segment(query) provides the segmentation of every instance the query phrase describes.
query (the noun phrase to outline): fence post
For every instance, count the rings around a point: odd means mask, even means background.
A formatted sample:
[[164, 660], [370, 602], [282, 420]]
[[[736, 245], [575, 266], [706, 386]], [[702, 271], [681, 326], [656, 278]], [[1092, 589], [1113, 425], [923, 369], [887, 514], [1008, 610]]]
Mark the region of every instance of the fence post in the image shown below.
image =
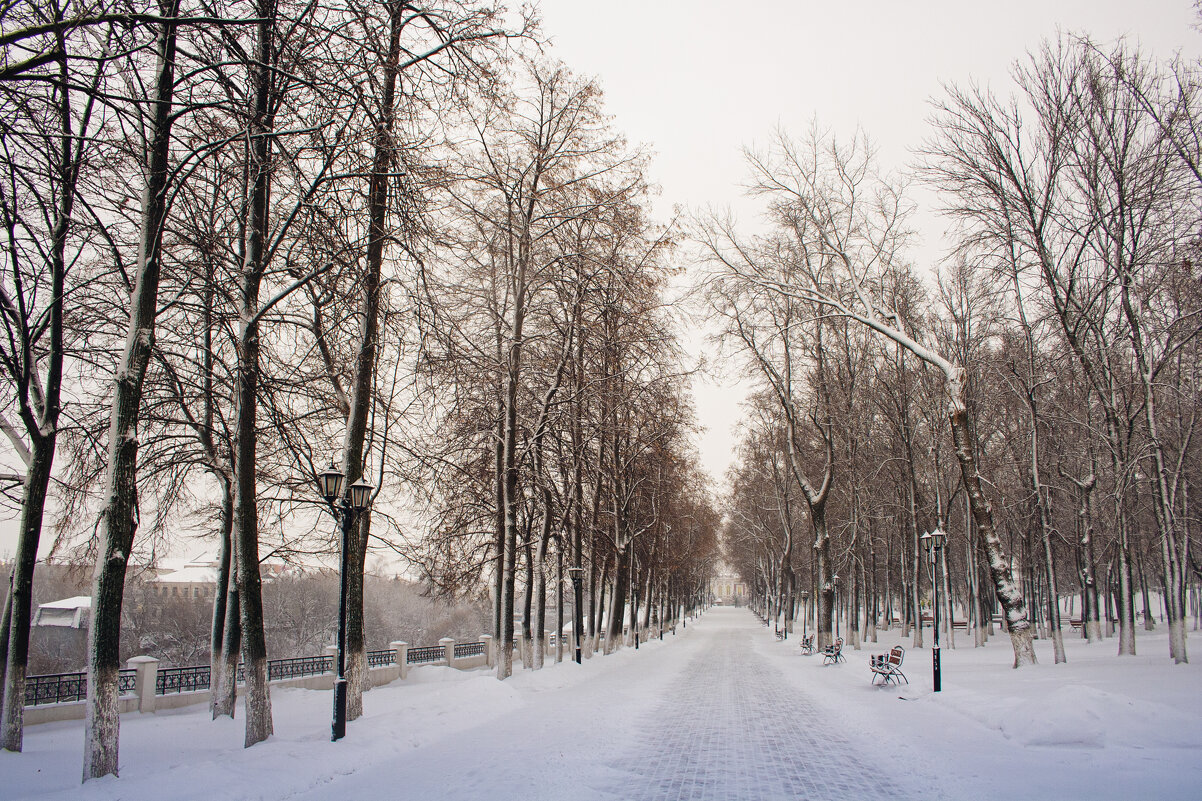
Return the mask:
[[409, 646], [407, 642], [403, 641], [392, 641], [389, 646], [395, 653], [394, 657], [399, 669], [399, 677], [404, 680], [407, 677], [408, 669], [407, 655]]
[[336, 645], [327, 645], [323, 650], [323, 655], [330, 658], [330, 673], [337, 674], [337, 656], [338, 650]]
[[454, 667], [454, 650], [456, 642], [453, 638], [440, 638], [439, 645], [444, 649], [444, 658], [448, 667]]
[[138, 699], [138, 712], [143, 713], [154, 713], [156, 705], [157, 666], [160, 660], [149, 656], [138, 656], [127, 660], [127, 667], [135, 669], [135, 693]]
[[491, 668], [496, 666], [496, 659], [494, 639], [491, 635], [483, 634], [480, 639], [484, 644], [486, 656], [486, 665]]

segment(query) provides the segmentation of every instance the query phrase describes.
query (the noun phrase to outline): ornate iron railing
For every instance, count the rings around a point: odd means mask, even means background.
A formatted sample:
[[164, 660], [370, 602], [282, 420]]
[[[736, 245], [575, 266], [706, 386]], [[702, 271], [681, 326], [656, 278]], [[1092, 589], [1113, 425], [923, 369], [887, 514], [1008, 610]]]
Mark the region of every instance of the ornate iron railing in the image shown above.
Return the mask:
[[211, 675], [210, 665], [161, 669], [157, 672], [155, 693], [159, 695], [210, 689]]
[[395, 651], [388, 649], [387, 650], [367, 651], [367, 662], [369, 667], [382, 667], [392, 665], [395, 660]]
[[268, 680], [273, 681], [321, 674], [334, 671], [334, 657], [323, 655], [268, 661]]
[[423, 664], [435, 662], [443, 660], [445, 656], [445, 650], [443, 646], [426, 646], [422, 647], [409, 648], [407, 655], [407, 664]]
[[458, 659], [481, 655], [485, 653], [485, 642], [471, 642], [467, 643], [459, 643], [454, 646], [454, 657]]
[[[32, 706], [85, 700], [86, 696], [86, 672], [27, 676], [25, 688], [25, 706]], [[134, 692], [136, 669], [121, 669], [118, 678], [118, 694], [123, 695]]]
[[[27, 676], [25, 690], [25, 706], [31, 706], [84, 700], [86, 696], [86, 672]], [[211, 686], [211, 667], [207, 665], [185, 667], [160, 668], [157, 672], [155, 684], [156, 695], [208, 690]], [[268, 660], [268, 680], [273, 681], [317, 675], [334, 671], [335, 657], [328, 655]], [[409, 648], [407, 664], [424, 664], [442, 661], [446, 655], [443, 646]], [[367, 652], [368, 667], [380, 667], [395, 664], [395, 651], [390, 649]], [[123, 669], [119, 671], [118, 692], [122, 695], [134, 693], [136, 684], [136, 669]], [[455, 651], [456, 658], [484, 654], [484, 642], [457, 644]], [[239, 662], [235, 678], [238, 684], [245, 684], [245, 666]]]

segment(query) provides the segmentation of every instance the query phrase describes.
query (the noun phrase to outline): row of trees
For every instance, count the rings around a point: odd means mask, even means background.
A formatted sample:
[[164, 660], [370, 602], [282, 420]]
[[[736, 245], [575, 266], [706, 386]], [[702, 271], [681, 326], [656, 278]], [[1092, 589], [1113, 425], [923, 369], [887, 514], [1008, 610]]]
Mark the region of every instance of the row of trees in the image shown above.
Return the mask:
[[1000, 604], [1014, 645], [1015, 666], [1032, 660], [1031, 626], [1040, 624], [1063, 662], [1061, 600], [1080, 593], [1086, 638], [1101, 638], [1103, 618], [1118, 626], [1120, 655], [1135, 653], [1135, 592], [1140, 587], [1149, 628], [1150, 588], [1162, 598], [1173, 661], [1186, 662], [1186, 601], [1190, 583], [1202, 578], [1191, 552], [1195, 511], [1189, 493], [1200, 477], [1196, 437], [1202, 301], [1197, 255], [1201, 191], [1195, 66], [1158, 63], [1123, 43], [1104, 49], [1083, 38], [1049, 42], [1016, 67], [1010, 91], [950, 85], [935, 106], [917, 169], [955, 223], [956, 249], [929, 287], [907, 260], [909, 203], [905, 183], [880, 175], [864, 136], [845, 143], [816, 130], [800, 142], [780, 133], [767, 152], [749, 154], [755, 194], [767, 200], [769, 233], [750, 238], [720, 217], [701, 221], [698, 232], [712, 264], [710, 304], [725, 323], [721, 338], [761, 388], [752, 400], [727, 504], [729, 556], [745, 578], [787, 616], [808, 584], [816, 601], [820, 644], [830, 639], [836, 573], [854, 641], [900, 614], [921, 646], [920, 608], [930, 581], [919, 533], [937, 528], [952, 533], [933, 579], [941, 584], [948, 622], [954, 605], [964, 608], [980, 645]]
[[587, 570], [590, 626], [621, 630], [624, 606], [665, 621], [698, 596], [714, 549], [714, 520], [688, 444], [692, 415], [665, 305], [671, 237], [647, 221], [644, 158], [609, 127], [596, 86], [540, 55], [534, 19], [471, 0], [308, 3], [290, 0], [165, 0], [148, 7], [124, 0], [23, 3], [4, 10], [0, 83], [4, 112], [0, 212], [5, 216], [1, 428], [24, 467], [21, 532], [4, 619], [3, 746], [19, 751], [34, 571], [49, 498], [58, 514], [54, 551], [94, 564], [84, 779], [117, 772], [121, 617], [129, 565], [172, 548], [183, 530], [220, 545], [220, 566], [210, 634], [214, 715], [234, 715], [236, 664], [246, 664], [246, 746], [272, 734], [260, 561], [271, 554], [301, 560], [335, 548], [316, 479], [333, 451], [349, 485], [364, 476], [378, 487], [372, 511], [359, 516], [349, 539], [348, 638], [349, 718], [361, 714], [365, 662], [364, 572], [372, 540], [413, 559], [437, 591], [492, 597], [503, 679], [509, 673], [518, 587], [525, 589], [524, 634], [541, 637], [550, 564]]

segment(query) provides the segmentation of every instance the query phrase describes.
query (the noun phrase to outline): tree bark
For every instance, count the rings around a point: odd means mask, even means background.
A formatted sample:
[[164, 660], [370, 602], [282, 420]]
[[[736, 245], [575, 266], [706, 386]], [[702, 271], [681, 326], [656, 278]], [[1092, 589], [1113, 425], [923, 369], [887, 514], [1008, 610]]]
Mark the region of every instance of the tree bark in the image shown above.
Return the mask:
[[123, 354], [116, 371], [110, 417], [108, 463], [104, 501], [98, 527], [100, 540], [93, 577], [92, 608], [88, 639], [87, 690], [83, 779], [97, 778], [118, 772], [119, 724], [118, 696], [120, 627], [125, 575], [137, 525], [137, 431], [143, 382], [153, 349], [161, 263], [162, 230], [168, 207], [170, 144], [176, 44], [176, 24], [180, 0], [167, 0], [159, 5], [165, 21], [161, 24], [156, 45], [157, 63], [148, 152], [147, 180], [144, 192], [136, 279], [130, 302], [130, 316]]
[[266, 268], [271, 176], [271, 136], [274, 125], [270, 110], [275, 16], [274, 0], [260, 0], [254, 55], [250, 70], [251, 84], [248, 139], [249, 217], [246, 227], [245, 259], [239, 289], [239, 324], [237, 339], [234, 528], [237, 561], [236, 578], [239, 600], [243, 659], [246, 684], [246, 724], [244, 745], [248, 747], [269, 738], [273, 731], [267, 671], [267, 656], [262, 607], [256, 489], [257, 449], [257, 408], [260, 361], [259, 291]]

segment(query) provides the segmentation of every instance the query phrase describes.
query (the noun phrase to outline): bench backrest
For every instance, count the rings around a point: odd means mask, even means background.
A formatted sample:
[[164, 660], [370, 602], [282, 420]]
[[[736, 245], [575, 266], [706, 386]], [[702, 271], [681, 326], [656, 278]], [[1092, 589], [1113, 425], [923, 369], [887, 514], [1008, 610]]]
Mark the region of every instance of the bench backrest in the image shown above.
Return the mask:
[[891, 650], [889, 656], [889, 664], [893, 666], [900, 666], [904, 656], [904, 649], [900, 646], [894, 646]]

